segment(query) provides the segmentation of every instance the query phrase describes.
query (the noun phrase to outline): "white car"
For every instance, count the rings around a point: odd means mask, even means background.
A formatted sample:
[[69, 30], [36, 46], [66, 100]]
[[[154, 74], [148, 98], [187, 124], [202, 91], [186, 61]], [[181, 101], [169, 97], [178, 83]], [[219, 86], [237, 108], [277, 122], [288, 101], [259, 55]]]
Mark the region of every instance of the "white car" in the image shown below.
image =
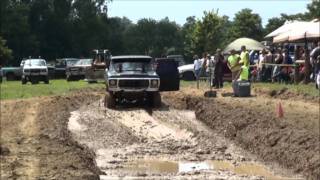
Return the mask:
[[22, 72], [22, 79], [21, 77], [22, 84], [26, 84], [29, 80], [32, 84], [35, 84], [39, 82], [40, 81], [44, 81], [44, 83], [48, 84], [49, 82], [48, 69], [46, 63], [47, 62], [43, 59], [28, 59], [23, 63]]
[[196, 78], [194, 70], [194, 64], [190, 64], [186, 65], [180, 66], [178, 68], [179, 74], [181, 79], [186, 80], [195, 80]]

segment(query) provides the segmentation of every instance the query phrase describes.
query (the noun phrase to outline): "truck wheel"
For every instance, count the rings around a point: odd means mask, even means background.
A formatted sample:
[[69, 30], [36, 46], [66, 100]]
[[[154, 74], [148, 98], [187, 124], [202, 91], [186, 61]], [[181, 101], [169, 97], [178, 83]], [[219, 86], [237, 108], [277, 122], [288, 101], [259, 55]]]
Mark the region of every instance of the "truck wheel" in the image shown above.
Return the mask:
[[116, 104], [115, 98], [112, 94], [108, 93], [105, 95], [105, 102], [104, 103], [105, 107], [109, 108], [110, 109], [115, 108]]
[[72, 79], [72, 77], [68, 75], [67, 74], [66, 79], [67, 81], [71, 81]]
[[152, 100], [151, 98], [152, 102], [152, 106], [156, 108], [161, 107], [161, 96], [159, 92], [155, 92], [153, 93], [152, 94], [152, 98], [151, 96]]
[[191, 71], [186, 71], [188, 72], [184, 72], [182, 75], [182, 79], [187, 81], [191, 81], [196, 79], [196, 78], [193, 72]]
[[49, 78], [47, 76], [45, 80], [44, 79], [45, 84], [49, 84]]
[[27, 82], [28, 81], [24, 78], [22, 78], [21, 81], [22, 84], [26, 84]]

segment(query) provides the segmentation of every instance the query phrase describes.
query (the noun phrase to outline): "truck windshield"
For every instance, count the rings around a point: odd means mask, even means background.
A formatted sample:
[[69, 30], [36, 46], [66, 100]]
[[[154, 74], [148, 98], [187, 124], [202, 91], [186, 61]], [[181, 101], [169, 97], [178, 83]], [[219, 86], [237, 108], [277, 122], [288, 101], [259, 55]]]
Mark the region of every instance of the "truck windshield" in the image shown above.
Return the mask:
[[79, 60], [77, 59], [70, 59], [66, 61], [67, 65], [68, 66], [72, 66], [76, 64]]
[[90, 65], [92, 63], [92, 59], [80, 59], [79, 61], [74, 64], [76, 65]]
[[46, 66], [46, 64], [44, 60], [28, 60], [26, 61], [25, 61], [24, 65], [33, 66]]
[[113, 65], [114, 70], [118, 72], [129, 71], [139, 71], [144, 72], [152, 70], [152, 68], [151, 63], [147, 62], [115, 62]]

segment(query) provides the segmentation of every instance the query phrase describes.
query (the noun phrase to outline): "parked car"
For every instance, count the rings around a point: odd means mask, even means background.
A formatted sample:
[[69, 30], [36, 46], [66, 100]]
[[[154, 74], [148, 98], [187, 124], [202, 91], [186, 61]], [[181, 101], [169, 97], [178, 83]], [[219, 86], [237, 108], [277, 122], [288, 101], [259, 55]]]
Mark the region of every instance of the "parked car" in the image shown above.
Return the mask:
[[[111, 58], [109, 69], [108, 67], [106, 70], [106, 86], [107, 93], [105, 99], [105, 105], [109, 108], [113, 108], [119, 103], [124, 102], [128, 102], [137, 101], [146, 102], [155, 107], [159, 107], [161, 103], [160, 89], [164, 91], [174, 91], [179, 90], [179, 79], [180, 78], [176, 77], [177, 67], [176, 63], [172, 63], [172, 61], [158, 61], [158, 65], [157, 69], [153, 69], [153, 62], [151, 56], [115, 56]], [[173, 71], [166, 71], [166, 69], [161, 69], [163, 68], [173, 69]], [[161, 78], [165, 78], [165, 82], [164, 80], [161, 84]], [[171, 76], [173, 78], [168, 79], [167, 76]], [[157, 71], [159, 74], [158, 76]]]
[[74, 65], [67, 67], [66, 72], [66, 79], [67, 81], [76, 80], [84, 79], [85, 77], [86, 70], [90, 67], [91, 67], [92, 61], [92, 59], [81, 59], [74, 64]]
[[48, 69], [46, 63], [47, 62], [43, 59], [26, 59], [24, 63], [22, 69], [22, 76], [21, 80], [22, 84], [26, 84], [29, 80], [32, 84], [35, 84], [39, 82], [40, 81], [44, 81], [44, 83], [48, 84], [49, 82]]
[[79, 59], [75, 58], [64, 58], [60, 59], [57, 59], [55, 64], [55, 68], [54, 77], [57, 78], [66, 78], [66, 70], [69, 66], [73, 66]]
[[185, 61], [182, 55], [168, 55], [167, 58], [170, 59], [174, 59], [178, 64], [178, 66], [182, 66], [185, 65]]
[[[196, 80], [196, 78], [194, 70], [194, 64], [187, 64], [189, 65], [180, 66], [178, 67], [180, 78], [180, 79], [188, 81]], [[232, 79], [231, 71], [230, 70], [227, 65], [227, 63], [224, 63], [223, 69], [224, 75], [224, 80], [227, 81], [231, 81]], [[201, 77], [199, 78], [207, 78], [206, 73], [201, 73]]]
[[21, 78], [22, 72], [22, 68], [20, 67], [4, 67], [0, 68], [2, 69], [2, 75], [4, 78], [5, 76], [7, 81], [18, 80]]

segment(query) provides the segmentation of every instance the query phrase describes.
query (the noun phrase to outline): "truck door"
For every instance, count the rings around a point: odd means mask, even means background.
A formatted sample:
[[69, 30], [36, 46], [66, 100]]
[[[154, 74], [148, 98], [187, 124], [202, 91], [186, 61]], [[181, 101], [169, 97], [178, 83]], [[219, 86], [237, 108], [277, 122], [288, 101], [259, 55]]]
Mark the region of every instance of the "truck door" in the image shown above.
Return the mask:
[[174, 59], [162, 58], [158, 58], [160, 59], [156, 59], [156, 72], [160, 78], [160, 85], [159, 90], [162, 91], [178, 91], [180, 86], [180, 82], [178, 69], [178, 65]]

